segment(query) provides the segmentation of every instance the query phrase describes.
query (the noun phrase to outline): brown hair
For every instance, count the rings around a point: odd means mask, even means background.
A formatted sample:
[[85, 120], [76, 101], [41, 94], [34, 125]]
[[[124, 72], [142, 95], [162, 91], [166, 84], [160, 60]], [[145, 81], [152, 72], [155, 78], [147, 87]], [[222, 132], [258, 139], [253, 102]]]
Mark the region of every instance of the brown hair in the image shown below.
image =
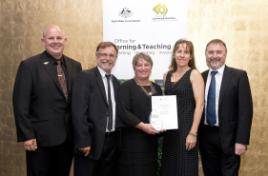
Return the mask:
[[97, 55], [99, 50], [102, 49], [109, 47], [113, 47], [114, 48], [116, 52], [116, 57], [118, 54], [118, 50], [117, 46], [113, 43], [109, 41], [102, 41], [104, 42], [100, 42], [97, 47], [96, 50], [96, 55]]
[[153, 62], [151, 57], [147, 54], [142, 52], [139, 53], [138, 53], [133, 57], [132, 64], [133, 68], [135, 68], [136, 64], [137, 66], [138, 60], [142, 58], [143, 59], [151, 64], [151, 66], [153, 66]]
[[172, 55], [171, 63], [169, 68], [172, 73], [176, 71], [177, 69], [177, 64], [175, 59], [175, 55], [176, 51], [179, 47], [182, 44], [186, 44], [186, 47], [189, 51], [191, 59], [190, 60], [188, 64], [192, 69], [195, 69], [196, 68], [195, 61], [194, 51], [194, 47], [192, 42], [184, 39], [179, 39], [174, 45]]
[[204, 51], [207, 51], [208, 46], [211, 44], [220, 44], [224, 46], [225, 48], [226, 54], [227, 52], [227, 48], [225, 42], [220, 39], [214, 39], [210, 41], [209, 41], [206, 46], [206, 50]]

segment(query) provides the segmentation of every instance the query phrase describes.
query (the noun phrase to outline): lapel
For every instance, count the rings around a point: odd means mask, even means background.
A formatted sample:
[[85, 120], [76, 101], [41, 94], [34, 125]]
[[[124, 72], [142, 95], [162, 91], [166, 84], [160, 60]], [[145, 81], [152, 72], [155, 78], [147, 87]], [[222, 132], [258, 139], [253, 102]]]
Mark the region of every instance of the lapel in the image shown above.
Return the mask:
[[[207, 70], [203, 72], [202, 75], [202, 76], [204, 80], [205, 86], [207, 86], [206, 83], [209, 71], [210, 70]], [[202, 116], [203, 120], [201, 121], [203, 121], [202, 125], [204, 123], [205, 119], [205, 106], [204, 108], [204, 112], [203, 110]], [[205, 94], [205, 89], [204, 91], [204, 96]]]
[[67, 81], [67, 86], [69, 93], [71, 90], [71, 85], [73, 77], [71, 76], [73, 75], [72, 72], [73, 71], [72, 68], [70, 61], [70, 59], [65, 56], [64, 57], [66, 68], [66, 74], [67, 72], [66, 78], [68, 78]]
[[230, 83], [230, 75], [231, 77], [229, 66], [228, 68], [225, 64], [225, 66], [222, 79], [220, 90], [219, 101], [219, 106], [218, 104], [219, 110], [219, 114], [221, 113], [222, 101], [228, 86]]
[[101, 95], [106, 105], [108, 106], [108, 104], [106, 96], [104, 84], [100, 73], [97, 67], [95, 67], [95, 71], [97, 86], [98, 86], [101, 93]]
[[207, 80], [207, 79], [209, 71], [209, 70], [206, 71], [202, 73], [202, 74], [204, 81], [205, 85]]
[[57, 76], [56, 70], [55, 66], [56, 67], [52, 59], [50, 58], [49, 57], [44, 51], [41, 55], [41, 59], [40, 60], [41, 64], [41, 68], [42, 66], [46, 71], [48, 75], [53, 81], [57, 88], [61, 93], [64, 97], [64, 94], [60, 86]]
[[113, 74], [112, 76], [112, 81], [114, 89], [114, 94], [116, 100], [117, 98], [117, 90], [119, 86], [117, 79]]

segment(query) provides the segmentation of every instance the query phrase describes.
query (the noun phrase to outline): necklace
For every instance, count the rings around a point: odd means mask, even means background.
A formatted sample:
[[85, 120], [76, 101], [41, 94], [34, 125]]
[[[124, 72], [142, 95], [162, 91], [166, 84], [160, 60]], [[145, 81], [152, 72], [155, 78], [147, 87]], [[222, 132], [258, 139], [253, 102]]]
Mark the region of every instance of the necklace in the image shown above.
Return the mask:
[[[140, 85], [136, 79], [134, 79], [135, 82], [142, 90], [147, 96], [151, 96], [155, 93], [156, 93], [155, 89], [151, 82], [149, 80], [149, 85], [145, 86]], [[149, 89], [144, 88], [146, 87]]]

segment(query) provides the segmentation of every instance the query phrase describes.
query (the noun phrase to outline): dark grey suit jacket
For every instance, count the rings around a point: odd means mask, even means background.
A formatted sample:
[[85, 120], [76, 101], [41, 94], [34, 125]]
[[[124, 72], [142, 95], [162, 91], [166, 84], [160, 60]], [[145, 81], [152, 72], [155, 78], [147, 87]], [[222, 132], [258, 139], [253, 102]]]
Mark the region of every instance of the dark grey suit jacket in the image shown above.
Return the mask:
[[[251, 92], [249, 82], [247, 75], [245, 71], [225, 66], [220, 90], [219, 101], [219, 107], [218, 111], [219, 117], [219, 130], [221, 141], [222, 148], [225, 153], [234, 153], [234, 144], [237, 143], [245, 144], [249, 144], [253, 112], [253, 108]], [[202, 134], [202, 130], [204, 123], [204, 114], [202, 119], [200, 129], [201, 141], [202, 139]], [[202, 73], [205, 83], [208, 75], [208, 70]]]
[[[56, 66], [54, 63], [54, 59], [48, 53], [44, 52], [34, 56], [21, 62], [18, 69], [14, 87], [13, 98], [13, 105], [16, 124], [18, 141], [24, 141], [35, 138], [37, 139], [38, 146], [52, 146], [60, 144], [64, 142], [70, 132], [70, 113], [70, 101], [67, 101], [58, 82], [56, 71]], [[76, 74], [81, 71], [81, 64], [78, 62], [64, 55], [68, 84], [69, 98], [71, 95], [71, 85]]]
[[[108, 105], [105, 92], [105, 89], [101, 75], [97, 67], [82, 72], [77, 78], [74, 83], [72, 99], [72, 107], [73, 121], [74, 135], [75, 147], [78, 148], [89, 146], [91, 146], [91, 152], [89, 157], [95, 159], [99, 159], [102, 151], [105, 137], [106, 126], [107, 122], [108, 110]], [[119, 82], [114, 76], [112, 77], [115, 96], [116, 101], [117, 99], [117, 91], [119, 87]]]

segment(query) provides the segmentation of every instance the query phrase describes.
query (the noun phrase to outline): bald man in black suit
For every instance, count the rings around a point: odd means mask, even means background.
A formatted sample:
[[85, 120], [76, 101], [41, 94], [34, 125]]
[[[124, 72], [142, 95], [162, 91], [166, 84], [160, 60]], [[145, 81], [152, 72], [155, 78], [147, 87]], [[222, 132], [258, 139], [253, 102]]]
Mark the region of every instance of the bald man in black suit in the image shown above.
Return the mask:
[[17, 132], [18, 141], [22, 142], [26, 151], [27, 167], [27, 176], [69, 176], [70, 167], [73, 154], [73, 146], [72, 141], [70, 104], [71, 90], [71, 85], [73, 80], [77, 73], [81, 71], [81, 67], [80, 63], [64, 55], [63, 56], [64, 45], [67, 39], [64, 32], [58, 25], [50, 25], [44, 32], [41, 40], [44, 46], [45, 51], [28, 59], [22, 61], [18, 69], [13, 94], [13, 103]]

